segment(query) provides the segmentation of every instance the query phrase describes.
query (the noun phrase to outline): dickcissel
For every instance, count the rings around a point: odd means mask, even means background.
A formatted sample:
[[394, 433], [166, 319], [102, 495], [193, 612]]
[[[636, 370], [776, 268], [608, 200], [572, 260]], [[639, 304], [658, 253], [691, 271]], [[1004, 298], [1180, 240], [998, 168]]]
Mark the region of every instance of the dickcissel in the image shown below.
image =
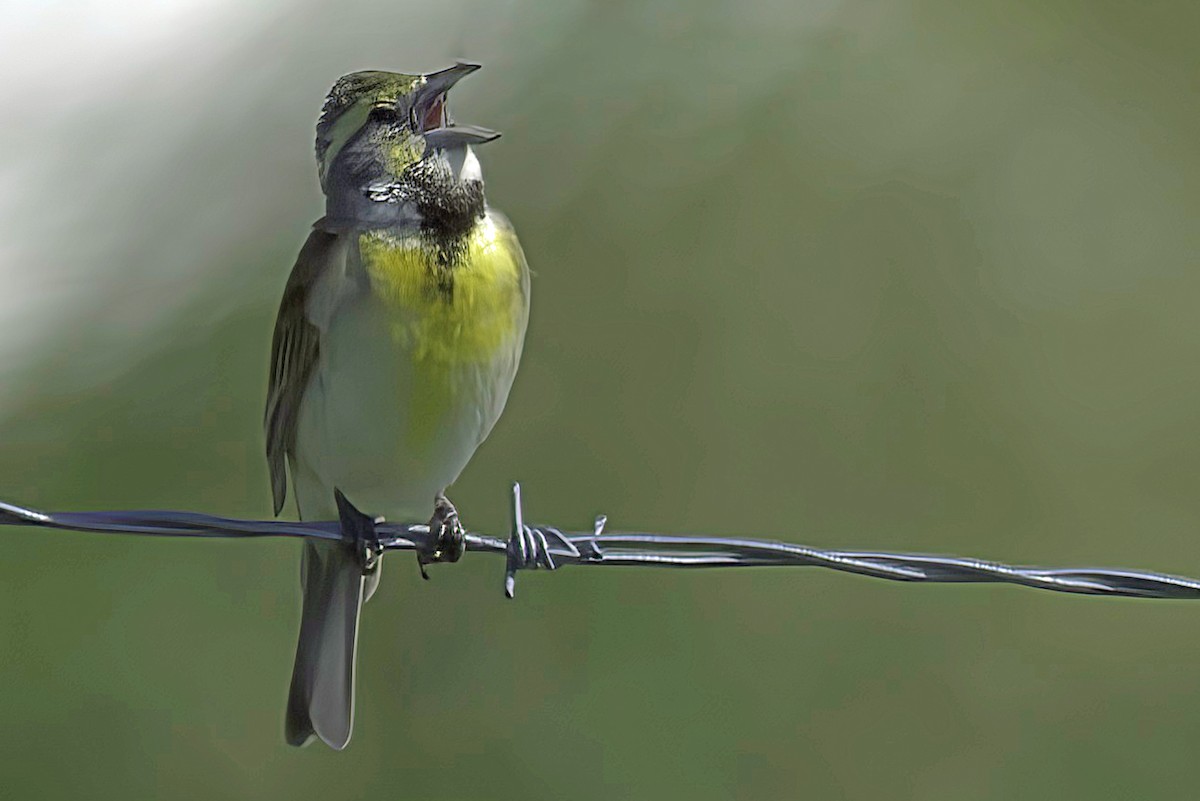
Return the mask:
[[[511, 224], [485, 201], [481, 168], [471, 147], [497, 138], [495, 131], [454, 124], [447, 115], [447, 91], [479, 65], [463, 63], [424, 76], [365, 70], [339, 78], [325, 101], [316, 130], [316, 154], [327, 213], [314, 225], [285, 286], [274, 331], [265, 422], [267, 451], [276, 515], [282, 510], [287, 490], [286, 464], [301, 520], [338, 519], [335, 490], [366, 513], [409, 522], [428, 516], [439, 546], [421, 561], [454, 561], [463, 553], [463, 530], [445, 493], [500, 417], [515, 376], [528, 320], [530, 271]], [[286, 740], [293, 745], [305, 745], [314, 735], [337, 750], [346, 747], [352, 731], [357, 630], [360, 608], [378, 584], [381, 556], [346, 543], [305, 539], [301, 573], [303, 612], [286, 716]]]

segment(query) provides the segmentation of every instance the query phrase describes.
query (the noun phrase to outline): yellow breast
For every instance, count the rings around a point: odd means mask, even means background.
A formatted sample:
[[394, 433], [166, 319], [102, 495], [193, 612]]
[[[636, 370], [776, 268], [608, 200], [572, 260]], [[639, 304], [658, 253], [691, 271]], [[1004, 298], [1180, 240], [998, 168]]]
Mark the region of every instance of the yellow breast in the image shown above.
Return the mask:
[[399, 236], [385, 231], [368, 231], [359, 235], [360, 252], [373, 294], [396, 312], [392, 337], [409, 352], [413, 361], [446, 364], [480, 363], [489, 361], [500, 349], [509, 347], [523, 322], [525, 298], [523, 284], [524, 259], [512, 230], [486, 216], [459, 246], [450, 265], [444, 264], [436, 248], [420, 235]]

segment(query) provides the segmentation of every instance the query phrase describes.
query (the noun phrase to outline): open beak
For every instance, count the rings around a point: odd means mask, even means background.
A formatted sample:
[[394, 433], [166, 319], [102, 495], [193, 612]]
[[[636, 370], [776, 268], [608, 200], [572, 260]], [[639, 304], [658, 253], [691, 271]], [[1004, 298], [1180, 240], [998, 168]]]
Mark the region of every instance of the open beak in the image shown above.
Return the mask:
[[480, 68], [480, 64], [461, 61], [446, 69], [426, 75], [424, 84], [417, 89], [417, 97], [412, 109], [418, 130], [424, 135], [429, 149], [447, 149], [463, 145], [480, 144], [494, 140], [500, 136], [498, 132], [477, 126], [466, 125], [462, 126], [455, 125], [448, 115], [446, 105], [446, 93], [460, 80]]

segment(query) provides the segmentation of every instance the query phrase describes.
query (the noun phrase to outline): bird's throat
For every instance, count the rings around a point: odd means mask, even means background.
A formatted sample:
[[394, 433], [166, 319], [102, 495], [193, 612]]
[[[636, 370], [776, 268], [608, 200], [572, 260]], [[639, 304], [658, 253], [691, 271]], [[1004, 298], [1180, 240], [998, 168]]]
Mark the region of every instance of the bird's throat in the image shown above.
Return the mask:
[[443, 162], [428, 160], [411, 168], [404, 176], [406, 197], [414, 204], [421, 220], [421, 231], [449, 253], [456, 250], [455, 241], [465, 239], [486, 213], [482, 180], [459, 181], [455, 178]]

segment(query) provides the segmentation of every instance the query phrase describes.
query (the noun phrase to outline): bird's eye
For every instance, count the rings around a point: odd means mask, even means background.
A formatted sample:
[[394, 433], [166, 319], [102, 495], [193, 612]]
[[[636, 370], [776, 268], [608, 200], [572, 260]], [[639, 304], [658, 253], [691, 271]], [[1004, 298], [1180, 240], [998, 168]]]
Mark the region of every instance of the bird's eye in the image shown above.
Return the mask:
[[369, 113], [369, 119], [374, 122], [383, 123], [395, 122], [398, 116], [396, 111], [393, 107], [387, 106], [374, 106]]

